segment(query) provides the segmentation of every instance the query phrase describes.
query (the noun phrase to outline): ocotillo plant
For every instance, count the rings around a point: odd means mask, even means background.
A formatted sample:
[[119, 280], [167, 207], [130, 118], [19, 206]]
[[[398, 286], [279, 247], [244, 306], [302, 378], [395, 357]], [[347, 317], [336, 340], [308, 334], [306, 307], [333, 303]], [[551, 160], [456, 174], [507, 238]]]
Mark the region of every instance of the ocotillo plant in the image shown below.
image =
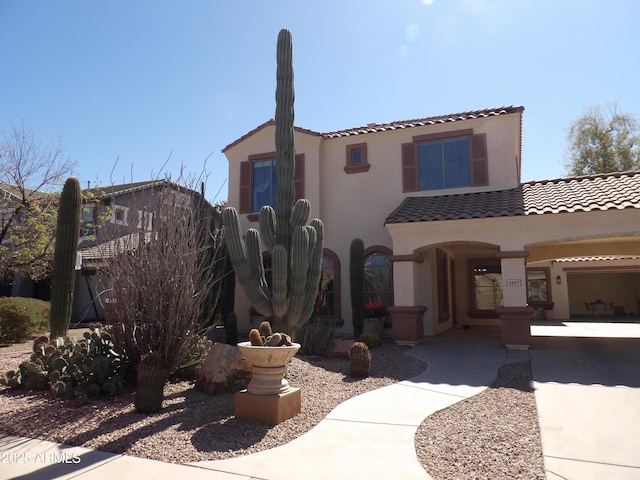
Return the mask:
[[50, 326], [50, 338], [66, 336], [72, 308], [74, 284], [75, 280], [75, 266], [80, 230], [82, 203], [80, 182], [76, 177], [71, 177], [66, 180], [61, 196], [57, 222], [52, 280]]
[[350, 288], [352, 311], [352, 317], [354, 329], [354, 338], [358, 339], [363, 332], [363, 327], [365, 310], [364, 293], [364, 244], [361, 238], [356, 238], [352, 240], [350, 247]]
[[[294, 137], [294, 95], [292, 58], [293, 54], [291, 33], [286, 28], [279, 32], [277, 47], [277, 75], [275, 123], [276, 165], [276, 209], [266, 205], [260, 209], [260, 228], [262, 235], [256, 229], [249, 229], [243, 244], [237, 211], [228, 207], [223, 213], [226, 239], [230, 257], [237, 277], [251, 304], [260, 314], [274, 318], [274, 323], [293, 336], [297, 328], [301, 326], [311, 317], [320, 279], [323, 242], [323, 223], [318, 219], [309, 220], [311, 203], [305, 199], [300, 199], [293, 205], [295, 194], [294, 176], [295, 160]], [[262, 261], [262, 243], [272, 255], [272, 284], [270, 289], [267, 283]]]

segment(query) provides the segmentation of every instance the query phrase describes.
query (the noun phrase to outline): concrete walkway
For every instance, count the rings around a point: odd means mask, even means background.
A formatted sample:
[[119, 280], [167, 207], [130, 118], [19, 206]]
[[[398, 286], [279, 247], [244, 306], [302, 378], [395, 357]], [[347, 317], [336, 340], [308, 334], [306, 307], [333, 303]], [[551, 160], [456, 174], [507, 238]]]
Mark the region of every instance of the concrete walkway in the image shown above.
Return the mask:
[[508, 351], [502, 346], [499, 329], [451, 330], [442, 336], [425, 338], [425, 342], [408, 353], [427, 362], [428, 369], [417, 377], [350, 399], [337, 407], [314, 429], [292, 442], [272, 450], [227, 460], [178, 465], [15, 437], [0, 436], [0, 479], [136, 479], [140, 478], [234, 480], [275, 479], [430, 479], [415, 455], [414, 434], [424, 417], [480, 392], [493, 382], [501, 365], [531, 359], [533, 368], [547, 479], [640, 479], [640, 377], [639, 339], [587, 339], [535, 337], [531, 351]]
[[531, 352], [531, 358], [536, 400], [539, 416], [546, 477], [550, 480], [572, 479], [581, 480], [640, 479], [640, 338], [578, 338], [564, 337], [544, 338], [536, 337]]

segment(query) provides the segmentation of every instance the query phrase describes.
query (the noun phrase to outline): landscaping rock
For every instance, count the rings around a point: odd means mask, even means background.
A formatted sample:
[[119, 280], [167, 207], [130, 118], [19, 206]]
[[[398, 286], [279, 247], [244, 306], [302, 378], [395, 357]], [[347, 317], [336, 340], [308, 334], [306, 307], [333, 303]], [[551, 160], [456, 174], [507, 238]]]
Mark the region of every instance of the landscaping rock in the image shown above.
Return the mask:
[[248, 384], [252, 375], [252, 370], [251, 366], [236, 347], [222, 343], [216, 343], [211, 348], [206, 359], [197, 374], [195, 388], [209, 394], [236, 392], [245, 388]]
[[353, 340], [337, 339], [333, 339], [329, 355], [330, 358], [342, 358], [349, 359], [349, 350], [354, 342]]

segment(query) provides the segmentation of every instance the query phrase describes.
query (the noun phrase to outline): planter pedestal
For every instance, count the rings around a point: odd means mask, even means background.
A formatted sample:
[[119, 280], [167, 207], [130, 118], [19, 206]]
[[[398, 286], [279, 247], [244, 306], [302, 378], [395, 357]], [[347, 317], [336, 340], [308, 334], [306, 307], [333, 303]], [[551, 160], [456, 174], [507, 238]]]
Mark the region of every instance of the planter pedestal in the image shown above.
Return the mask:
[[290, 387], [286, 393], [267, 395], [261, 395], [250, 393], [246, 390], [241, 391], [235, 394], [234, 399], [234, 413], [236, 418], [248, 421], [275, 425], [280, 423], [295, 416], [301, 412], [301, 392], [299, 388], [295, 387]]
[[423, 319], [424, 313], [427, 309], [425, 306], [396, 306], [386, 308], [392, 317], [392, 328], [393, 340], [399, 345], [415, 345], [421, 342], [424, 337]]
[[528, 349], [531, 344], [531, 332], [530, 327], [531, 319], [535, 311], [532, 307], [503, 307], [496, 310], [500, 316], [502, 325], [502, 336], [503, 342], [507, 348], [520, 349]]
[[234, 399], [235, 404], [234, 410], [236, 418], [244, 420], [269, 424], [278, 424], [300, 413], [301, 409], [301, 393], [299, 388], [291, 388], [284, 377], [287, 365], [301, 346], [295, 343], [290, 346], [273, 347], [259, 346], [252, 346], [250, 342], [243, 342], [238, 344], [241, 353], [252, 366], [253, 376], [246, 389], [235, 394]]

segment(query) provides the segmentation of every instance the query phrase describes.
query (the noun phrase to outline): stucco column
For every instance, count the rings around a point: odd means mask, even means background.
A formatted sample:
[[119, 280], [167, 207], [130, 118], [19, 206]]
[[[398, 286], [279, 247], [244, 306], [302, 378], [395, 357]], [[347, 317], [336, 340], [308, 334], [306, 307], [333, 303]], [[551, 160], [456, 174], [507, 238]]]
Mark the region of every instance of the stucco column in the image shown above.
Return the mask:
[[420, 281], [424, 272], [424, 260], [420, 255], [411, 254], [407, 255], [393, 255], [388, 258], [393, 263], [394, 273], [394, 306], [387, 309], [392, 319], [392, 330], [393, 338], [396, 343], [414, 345], [420, 342], [424, 336], [424, 314], [427, 310], [426, 306], [418, 305], [420, 296], [417, 285], [424, 285], [424, 281]]
[[526, 250], [521, 251], [501, 251], [496, 255], [501, 261], [501, 270], [503, 286], [503, 307], [498, 309], [502, 324], [502, 335], [504, 344], [510, 348], [528, 348], [531, 344], [530, 321], [535, 310], [527, 305], [526, 259], [529, 254]]

